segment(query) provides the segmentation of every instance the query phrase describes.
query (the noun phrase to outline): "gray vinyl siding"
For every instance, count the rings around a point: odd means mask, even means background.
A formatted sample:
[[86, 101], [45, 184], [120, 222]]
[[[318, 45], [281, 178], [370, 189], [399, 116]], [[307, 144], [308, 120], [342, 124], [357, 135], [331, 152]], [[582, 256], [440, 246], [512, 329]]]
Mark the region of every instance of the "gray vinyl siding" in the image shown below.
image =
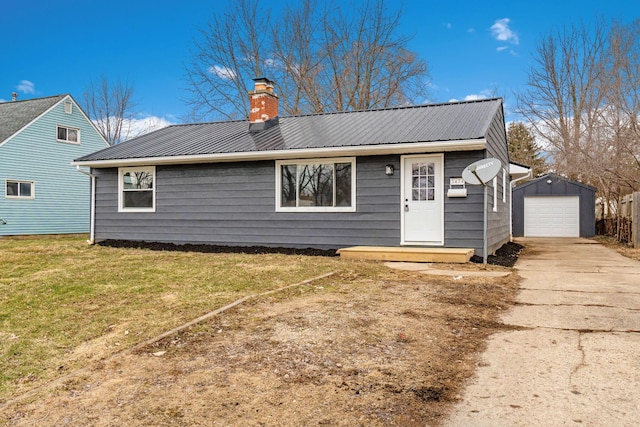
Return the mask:
[[[513, 236], [524, 236], [524, 197], [549, 196], [579, 196], [579, 207], [580, 213], [579, 222], [579, 231], [580, 237], [593, 237], [595, 233], [595, 195], [596, 189], [578, 182], [568, 180], [554, 174], [550, 174], [524, 184], [515, 188], [513, 192]], [[551, 179], [552, 183], [548, 184], [547, 179]]]
[[[236, 246], [259, 246], [334, 249], [355, 245], [378, 246], [400, 246], [400, 155], [361, 157], [356, 159], [357, 186], [357, 212], [337, 213], [275, 212], [275, 161], [169, 166], [156, 166], [156, 213], [118, 213], [118, 169], [95, 169], [96, 181], [96, 215], [95, 238], [97, 242], [109, 239], [179, 243], [197, 243]], [[483, 195], [482, 186], [468, 186], [467, 198], [444, 198], [445, 247], [475, 248], [476, 254], [482, 255]], [[460, 177], [463, 169], [469, 164], [484, 157], [483, 151], [445, 153], [445, 195], [451, 177]], [[387, 177], [384, 172], [386, 163], [394, 165], [396, 173]]]
[[357, 184], [357, 212], [341, 213], [275, 212], [275, 161], [172, 166], [156, 166], [156, 213], [118, 213], [118, 169], [98, 169], [93, 172], [98, 176], [96, 186], [96, 218], [95, 235], [96, 241], [111, 239], [182, 243], [200, 243], [238, 246], [309, 247], [331, 249], [356, 245], [398, 245], [400, 232], [400, 173], [387, 177], [384, 172], [386, 163], [393, 163], [399, 172], [399, 156], [359, 157], [356, 162]]
[[[505, 175], [501, 170], [497, 176], [497, 200], [493, 200], [494, 191], [492, 184], [489, 188], [488, 247], [489, 254], [493, 253], [510, 239], [510, 199], [511, 195], [510, 186], [510, 178], [508, 173], [510, 161], [508, 151], [508, 147], [504, 122], [504, 116], [503, 109], [501, 106], [498, 110], [491, 123], [486, 136], [487, 142], [487, 157], [491, 157], [499, 159], [507, 173]], [[496, 212], [492, 208], [494, 202], [497, 207]], [[506, 188], [506, 195], [503, 194]]]
[[450, 178], [461, 177], [463, 169], [470, 164], [485, 157], [483, 151], [470, 151], [466, 152], [459, 152], [445, 153], [445, 175], [444, 180], [445, 186], [445, 203], [444, 207], [445, 227], [445, 247], [475, 248], [476, 254], [481, 254], [483, 246], [483, 191], [481, 186], [467, 185], [467, 197], [461, 198], [447, 198], [446, 193], [449, 187]]

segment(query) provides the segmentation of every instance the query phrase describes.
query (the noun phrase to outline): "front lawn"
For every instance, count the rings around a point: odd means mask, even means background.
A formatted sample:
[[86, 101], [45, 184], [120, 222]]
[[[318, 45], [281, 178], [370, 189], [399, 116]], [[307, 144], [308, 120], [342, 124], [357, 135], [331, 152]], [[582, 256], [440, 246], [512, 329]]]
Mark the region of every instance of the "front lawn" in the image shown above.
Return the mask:
[[337, 258], [282, 255], [208, 254], [189, 252], [162, 252], [139, 249], [121, 249], [88, 245], [82, 236], [63, 237], [0, 238], [0, 401], [21, 390], [63, 374], [87, 363], [129, 347], [242, 297], [301, 281], [337, 269], [340, 262]]

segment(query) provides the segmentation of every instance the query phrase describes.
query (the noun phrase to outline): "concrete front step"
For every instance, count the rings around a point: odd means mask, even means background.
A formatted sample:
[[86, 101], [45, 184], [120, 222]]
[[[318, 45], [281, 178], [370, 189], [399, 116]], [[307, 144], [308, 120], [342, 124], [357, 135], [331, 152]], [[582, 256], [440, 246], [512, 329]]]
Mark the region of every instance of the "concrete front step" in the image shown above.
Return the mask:
[[419, 262], [442, 263], [467, 263], [474, 254], [474, 249], [466, 248], [437, 248], [415, 247], [389, 247], [367, 246], [357, 246], [339, 249], [338, 253], [342, 258], [349, 259], [360, 259], [390, 261]]

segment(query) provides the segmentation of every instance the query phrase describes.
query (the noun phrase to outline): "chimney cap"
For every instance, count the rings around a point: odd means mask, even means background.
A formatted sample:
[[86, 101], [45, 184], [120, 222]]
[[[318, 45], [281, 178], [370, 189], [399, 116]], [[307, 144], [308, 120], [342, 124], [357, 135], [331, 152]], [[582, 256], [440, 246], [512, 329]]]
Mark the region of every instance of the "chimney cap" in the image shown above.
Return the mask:
[[11, 95], [12, 101], [16, 101], [18, 97], [18, 93], [16, 92], [12, 92]]
[[256, 83], [262, 83], [274, 85], [274, 82], [265, 77], [258, 77], [251, 79]]

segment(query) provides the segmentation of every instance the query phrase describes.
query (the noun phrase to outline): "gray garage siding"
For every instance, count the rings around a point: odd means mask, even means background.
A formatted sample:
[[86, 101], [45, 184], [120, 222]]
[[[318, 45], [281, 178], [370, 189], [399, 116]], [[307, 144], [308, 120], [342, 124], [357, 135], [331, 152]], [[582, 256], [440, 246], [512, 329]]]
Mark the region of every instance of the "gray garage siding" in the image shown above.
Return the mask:
[[[524, 197], [549, 196], [579, 196], [580, 222], [580, 237], [593, 237], [595, 234], [595, 188], [584, 184], [561, 177], [555, 174], [549, 174], [519, 186], [514, 189], [513, 194], [513, 236], [524, 236]], [[547, 184], [547, 180], [551, 180], [551, 184]]]

